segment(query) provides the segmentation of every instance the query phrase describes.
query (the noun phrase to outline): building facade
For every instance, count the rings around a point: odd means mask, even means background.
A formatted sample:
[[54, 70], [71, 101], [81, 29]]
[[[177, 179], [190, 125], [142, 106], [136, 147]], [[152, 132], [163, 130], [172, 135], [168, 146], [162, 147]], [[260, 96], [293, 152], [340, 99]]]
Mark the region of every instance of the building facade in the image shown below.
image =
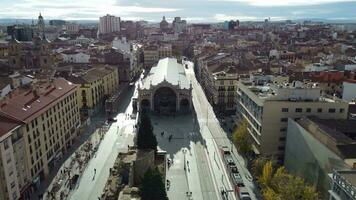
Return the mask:
[[317, 116], [321, 118], [325, 118], [346, 119], [348, 114], [348, 103], [338, 99], [332, 99], [321, 96], [320, 88], [313, 84], [306, 84], [299, 82], [279, 84], [272, 84], [256, 85], [250, 82], [243, 82], [239, 81], [237, 89], [237, 115], [239, 120], [246, 119], [249, 125], [248, 130], [255, 154], [267, 156], [276, 156], [281, 162], [284, 157], [285, 144], [288, 118], [299, 118], [305, 116]]
[[32, 42], [21, 42], [15, 39], [12, 39], [9, 44], [8, 51], [8, 62], [11, 67], [19, 69], [28, 68], [50, 68], [53, 64], [53, 57], [50, 50], [50, 43], [47, 39], [43, 39], [39, 37], [35, 37]]
[[155, 45], [148, 45], [143, 47], [144, 66], [146, 69], [150, 68], [154, 65], [162, 58], [171, 57], [172, 55], [172, 45], [170, 44], [159, 44]]
[[147, 77], [143, 81], [143, 85], [140, 85], [138, 89], [138, 93], [139, 111], [147, 111], [154, 112], [158, 114], [166, 115], [170, 115], [178, 113], [185, 113], [190, 112], [192, 104], [192, 86], [189, 82], [186, 76], [183, 65], [179, 63], [176, 59], [172, 58], [166, 58], [160, 60], [156, 66], [152, 67]]
[[116, 32], [120, 32], [120, 17], [116, 17], [108, 14], [106, 16], [100, 17], [99, 22], [99, 33], [102, 34], [106, 34]]
[[85, 116], [91, 116], [97, 106], [103, 105], [105, 99], [117, 93], [119, 84], [119, 79], [118, 72], [117, 68], [111, 66], [105, 65], [100, 66], [96, 66], [89, 70], [83, 73], [74, 74], [67, 79], [72, 82], [80, 85], [78, 92], [78, 105], [81, 110]]
[[335, 170], [330, 176], [332, 182], [330, 191], [329, 192], [330, 195], [329, 200], [356, 200], [356, 171], [354, 170], [341, 170], [337, 171]]
[[1, 192], [0, 196], [4, 194], [8, 196], [3, 199], [14, 199], [25, 198], [28, 192], [38, 186], [40, 182], [44, 180], [55, 166], [56, 160], [62, 156], [72, 144], [79, 132], [80, 122], [77, 86], [63, 79], [55, 79], [53, 82], [40, 84], [25, 92], [1, 101], [0, 116], [0, 145], [1, 155], [3, 164], [0, 168], [0, 174], [4, 174], [6, 179], [5, 183], [9, 184], [5, 188], [1, 180], [0, 187], [0, 191], [8, 191], [6, 192]]

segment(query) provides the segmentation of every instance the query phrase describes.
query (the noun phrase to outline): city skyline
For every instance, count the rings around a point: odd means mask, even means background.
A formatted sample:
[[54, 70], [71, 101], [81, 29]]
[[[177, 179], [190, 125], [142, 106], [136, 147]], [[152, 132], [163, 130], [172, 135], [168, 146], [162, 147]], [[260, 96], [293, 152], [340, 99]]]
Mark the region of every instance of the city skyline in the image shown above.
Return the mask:
[[349, 20], [356, 20], [356, 13], [352, 11], [356, 6], [356, 1], [352, 0], [348, 1], [340, 0], [316, 0], [312, 1], [298, 0], [292, 0], [284, 1], [276, 0], [272, 1], [250, 0], [202, 0], [190, 1], [186, 0], [180, 1], [175, 0], [171, 1], [165, 1], [159, 0], [154, 2], [146, 0], [129, 1], [127, 0], [107, 0], [104, 2], [96, 0], [91, 0], [85, 1], [80, 0], [75, 2], [68, 0], [61, 0], [54, 2], [38, 0], [13, 0], [15, 1], [3, 0], [0, 12], [0, 19], [8, 18], [19, 19], [30, 19], [35, 18], [40, 12], [47, 19], [82, 20], [97, 20], [101, 15], [110, 14], [119, 16], [124, 20], [133, 20], [160, 21], [164, 14], [168, 20], [172, 20], [174, 16], [180, 16], [190, 22], [219, 22], [234, 19], [238, 19], [241, 21], [257, 21], [269, 18], [273, 21], [290, 19], [294, 20], [303, 19]]

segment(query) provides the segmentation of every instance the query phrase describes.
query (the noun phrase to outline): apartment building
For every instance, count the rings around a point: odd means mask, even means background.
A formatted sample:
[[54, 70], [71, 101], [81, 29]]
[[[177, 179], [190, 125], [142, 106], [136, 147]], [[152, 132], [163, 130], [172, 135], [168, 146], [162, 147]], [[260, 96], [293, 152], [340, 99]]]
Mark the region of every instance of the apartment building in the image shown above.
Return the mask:
[[73, 74], [67, 79], [75, 84], [79, 84], [78, 104], [80, 109], [84, 110], [84, 115], [91, 115], [96, 108], [96, 106], [103, 102], [104, 98], [107, 98], [113, 95], [117, 92], [119, 84], [119, 77], [117, 68], [107, 65], [98, 65], [86, 71], [74, 74]]
[[236, 98], [237, 92], [236, 94], [237, 87], [238, 77], [237, 73], [226, 73], [225, 71], [221, 71], [213, 74], [214, 86], [214, 91], [216, 91], [213, 96], [214, 100], [214, 105], [216, 105], [217, 110], [225, 113], [229, 111], [235, 112], [236, 108]]
[[248, 129], [254, 152], [258, 155], [271, 156], [276, 156], [279, 160], [283, 160], [285, 144], [288, 118], [296, 119], [301, 117], [314, 115], [326, 119], [330, 118], [341, 119], [346, 119], [348, 114], [348, 103], [334, 97], [330, 98], [321, 95], [321, 90], [316, 84], [310, 83], [306, 84], [301, 82], [286, 83], [282, 84], [273, 83], [255, 84], [255, 82], [245, 82], [239, 81], [237, 88], [237, 110], [238, 120], [246, 119], [249, 124]]
[[210, 103], [216, 111], [223, 113], [235, 112], [236, 108], [236, 94], [238, 78], [237, 67], [230, 55], [225, 53], [221, 53], [213, 56], [202, 57], [198, 60], [197, 77]]
[[99, 33], [102, 34], [106, 34], [116, 32], [120, 32], [120, 17], [116, 17], [108, 14], [99, 18]]
[[6, 99], [0, 102], [0, 164], [0, 178], [7, 181], [0, 181], [0, 199], [17, 199], [26, 197], [27, 192], [36, 187], [40, 182], [46, 178], [55, 165], [56, 161], [72, 144], [78, 133], [80, 122], [77, 85], [74, 84], [64, 79], [56, 79], [49, 83], [37, 84], [22, 93], [10, 96]]
[[169, 57], [173, 56], [172, 55], [172, 45], [170, 44], [161, 44], [159, 45], [148, 45], [143, 48], [144, 62], [144, 67], [147, 68], [145, 69], [150, 68], [160, 60], [158, 59]]

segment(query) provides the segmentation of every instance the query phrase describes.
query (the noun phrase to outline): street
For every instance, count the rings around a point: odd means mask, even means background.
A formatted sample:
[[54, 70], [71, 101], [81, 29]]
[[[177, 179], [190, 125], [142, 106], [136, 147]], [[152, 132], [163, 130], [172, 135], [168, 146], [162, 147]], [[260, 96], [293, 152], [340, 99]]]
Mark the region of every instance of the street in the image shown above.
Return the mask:
[[[229, 147], [232, 151], [235, 159], [234, 159], [241, 174], [244, 182], [249, 192], [252, 199], [257, 199], [253, 191], [255, 191], [255, 187], [252, 181], [252, 177], [249, 171], [247, 170], [245, 161], [238, 153], [236, 149], [232, 144], [227, 135], [221, 127], [219, 122], [216, 117], [212, 107], [208, 101], [202, 88], [196, 79], [194, 72], [194, 64], [191, 62], [183, 61], [184, 66], [186, 63], [188, 66], [185, 70], [188, 78], [191, 82], [193, 87], [193, 101], [195, 112], [197, 115], [199, 125], [202, 129], [201, 134], [203, 138], [207, 144], [207, 150], [209, 153], [209, 157], [212, 162], [213, 172], [216, 181], [219, 188], [224, 188], [225, 191], [229, 191], [233, 189], [228, 177], [227, 171], [224, 165], [222, 155], [221, 157], [220, 148], [224, 146]], [[235, 199], [235, 198], [232, 192], [228, 192], [229, 199]]]

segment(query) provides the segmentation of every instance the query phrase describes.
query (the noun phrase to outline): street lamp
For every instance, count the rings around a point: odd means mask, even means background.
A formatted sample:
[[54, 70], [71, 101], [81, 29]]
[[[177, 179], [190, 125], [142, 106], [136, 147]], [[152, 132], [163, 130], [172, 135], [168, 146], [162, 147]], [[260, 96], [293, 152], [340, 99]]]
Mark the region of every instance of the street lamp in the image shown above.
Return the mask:
[[183, 151], [184, 157], [184, 172], [186, 169], [186, 149], [185, 148], [181, 151]]

